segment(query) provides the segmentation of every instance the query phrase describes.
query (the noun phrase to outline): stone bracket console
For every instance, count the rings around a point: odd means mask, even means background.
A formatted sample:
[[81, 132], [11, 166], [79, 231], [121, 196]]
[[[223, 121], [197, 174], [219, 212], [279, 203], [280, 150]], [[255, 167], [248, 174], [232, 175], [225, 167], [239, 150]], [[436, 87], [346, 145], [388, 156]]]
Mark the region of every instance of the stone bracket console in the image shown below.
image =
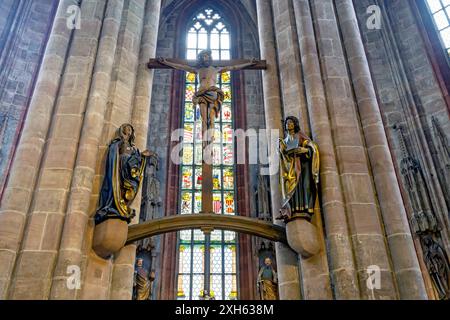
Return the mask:
[[286, 231], [288, 244], [293, 250], [304, 258], [309, 258], [319, 253], [320, 249], [319, 242], [319, 237], [318, 232], [316, 226], [311, 223], [303, 218], [294, 218], [286, 223]]

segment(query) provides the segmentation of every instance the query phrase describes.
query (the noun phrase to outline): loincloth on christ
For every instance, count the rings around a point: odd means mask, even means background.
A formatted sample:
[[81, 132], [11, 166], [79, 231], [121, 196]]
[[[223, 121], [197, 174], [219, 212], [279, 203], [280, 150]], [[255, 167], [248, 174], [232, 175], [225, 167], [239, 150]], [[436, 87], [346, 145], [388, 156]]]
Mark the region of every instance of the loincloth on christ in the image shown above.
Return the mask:
[[204, 104], [207, 105], [207, 118], [208, 116], [207, 122], [209, 125], [210, 121], [210, 108], [213, 108], [217, 117], [219, 116], [224, 99], [224, 93], [219, 87], [213, 86], [206, 89], [201, 90], [195, 93], [193, 100], [193, 104], [196, 105]]

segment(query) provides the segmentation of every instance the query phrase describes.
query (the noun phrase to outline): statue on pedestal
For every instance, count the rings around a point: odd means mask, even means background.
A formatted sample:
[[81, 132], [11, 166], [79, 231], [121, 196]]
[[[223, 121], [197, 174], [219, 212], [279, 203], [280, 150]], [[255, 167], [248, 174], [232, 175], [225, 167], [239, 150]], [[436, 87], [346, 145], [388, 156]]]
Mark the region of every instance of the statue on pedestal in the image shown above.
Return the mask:
[[142, 181], [147, 157], [151, 156], [151, 152], [147, 150], [141, 153], [134, 144], [135, 136], [134, 129], [131, 124], [123, 124], [118, 130], [115, 137], [109, 145], [106, 160], [105, 173], [100, 195], [99, 203], [95, 218], [96, 226], [108, 219], [119, 219], [129, 223], [135, 215], [135, 210], [130, 208], [131, 203], [135, 198]]
[[136, 261], [136, 266], [134, 284], [134, 300], [149, 300], [151, 296], [152, 292], [151, 287], [152, 289], [152, 283], [155, 279], [155, 272], [153, 271], [149, 272], [144, 266], [144, 259], [139, 257]]
[[286, 137], [279, 140], [280, 166], [280, 180], [283, 200], [280, 211], [280, 216], [276, 219], [282, 219], [286, 222], [296, 218], [303, 218], [310, 221], [314, 213], [314, 208], [317, 196], [319, 177], [319, 169], [320, 163], [318, 146], [305, 134], [300, 130], [299, 121], [296, 117], [291, 116], [286, 118], [285, 125]]
[[277, 284], [278, 282], [277, 278], [277, 274], [275, 270], [272, 265], [272, 261], [268, 256], [264, 261], [264, 265], [260, 269], [258, 276], [257, 282], [261, 300], [278, 300], [278, 288]]
[[424, 259], [429, 273], [434, 283], [440, 299], [445, 300], [450, 299], [450, 269], [448, 263], [449, 260], [445, 251], [439, 243], [435, 241], [431, 235], [426, 235], [421, 239], [423, 244], [424, 252]]

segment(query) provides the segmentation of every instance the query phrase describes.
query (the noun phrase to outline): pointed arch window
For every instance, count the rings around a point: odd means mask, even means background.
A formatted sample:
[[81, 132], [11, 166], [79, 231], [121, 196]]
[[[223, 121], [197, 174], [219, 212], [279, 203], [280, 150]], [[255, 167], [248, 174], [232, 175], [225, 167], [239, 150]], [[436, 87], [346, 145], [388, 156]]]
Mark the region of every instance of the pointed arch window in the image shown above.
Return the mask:
[[[179, 232], [178, 238], [178, 263], [177, 286], [177, 300], [198, 300], [202, 296], [205, 283], [205, 264], [209, 264], [211, 276], [210, 281], [210, 290], [215, 299], [231, 300], [237, 298], [237, 236], [235, 232], [217, 230], [213, 231], [210, 237], [205, 237], [201, 230], [187, 230]], [[195, 74], [186, 73], [182, 118], [182, 124], [184, 129], [182, 165], [180, 167], [180, 214], [196, 214], [201, 211], [202, 161], [202, 137], [200, 112], [199, 107], [193, 105], [192, 99], [199, 86]], [[225, 94], [225, 98], [220, 115], [215, 124], [215, 138], [213, 164], [213, 206], [215, 214], [225, 214], [234, 215], [236, 211], [235, 172], [233, 135], [234, 121], [232, 103], [233, 103], [231, 73], [224, 73], [218, 76], [217, 82]], [[197, 13], [190, 22], [186, 35], [186, 59], [194, 61], [201, 50], [210, 49], [214, 60], [230, 60], [231, 44], [230, 29], [228, 23], [222, 18], [221, 14], [210, 8], [205, 8]], [[205, 248], [210, 247], [209, 252], [205, 252]]]

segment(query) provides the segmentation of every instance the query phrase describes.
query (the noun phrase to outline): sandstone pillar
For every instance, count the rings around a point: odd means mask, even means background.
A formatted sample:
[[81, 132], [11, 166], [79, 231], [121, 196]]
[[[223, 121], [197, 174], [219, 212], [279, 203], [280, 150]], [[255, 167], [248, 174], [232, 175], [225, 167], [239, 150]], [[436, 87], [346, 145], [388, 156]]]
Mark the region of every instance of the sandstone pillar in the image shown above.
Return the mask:
[[[149, 70], [147, 66], [149, 58], [155, 57], [156, 53], [157, 42], [161, 4], [161, 0], [146, 0], [145, 15], [142, 38], [141, 37], [139, 60], [134, 97], [134, 101], [131, 122], [136, 131], [136, 144], [142, 151], [147, 147], [148, 125], [149, 121], [154, 70]], [[129, 245], [121, 250], [117, 258], [115, 259], [111, 286], [110, 299], [131, 299], [133, 285], [136, 245]], [[141, 206], [141, 202], [142, 188], [133, 203], [133, 206], [139, 214]], [[139, 215], [137, 215], [131, 224], [139, 223]]]
[[154, 70], [155, 69], [149, 70], [147, 66], [148, 60], [156, 56], [156, 52], [159, 24], [161, 4], [161, 0], [147, 0], [145, 18], [139, 58], [139, 64], [137, 72], [137, 80], [136, 84], [133, 110], [132, 117], [132, 124], [136, 131], [136, 144], [139, 148], [143, 149], [147, 147], [148, 125], [151, 111], [150, 109]]
[[[284, 116], [286, 117], [292, 115], [298, 117], [300, 121], [301, 128], [307, 135], [311, 134], [310, 124], [307, 106], [307, 101], [304, 90], [303, 71], [301, 64], [299, 45], [297, 34], [297, 30], [292, 1], [288, 0], [272, 0], [272, 4], [274, 20], [274, 30], [276, 35], [278, 64], [279, 70]], [[309, 258], [300, 258], [301, 284], [303, 295], [303, 299], [331, 299], [332, 297], [325, 241], [323, 237], [322, 222], [320, 208], [317, 208], [313, 225], [308, 222], [299, 220], [291, 222], [287, 227], [288, 235], [292, 233], [297, 240], [290, 245], [311, 242], [318, 250]], [[300, 230], [304, 231], [308, 230], [313, 231], [308, 237], [306, 232], [302, 232], [302, 237], [298, 237]]]
[[276, 35], [279, 74], [281, 87], [281, 91], [283, 104], [284, 116], [294, 116], [298, 118], [302, 129], [308, 136], [311, 133], [308, 118], [308, 113], [303, 83], [303, 78], [299, 47], [296, 28], [296, 24], [291, 0], [272, 0], [272, 4], [274, 20], [274, 31]]
[[32, 207], [22, 247], [11, 287], [10, 297], [14, 299], [47, 299], [49, 294], [52, 274], [65, 217], [68, 193], [73, 176], [73, 171], [84, 113], [91, 80], [91, 75], [97, 51], [97, 44], [104, 14], [105, 1], [84, 0], [82, 4], [80, 13], [84, 21], [84, 28], [76, 30], [72, 41], [61, 86], [52, 119], [51, 129], [47, 137], [45, 154], [41, 165], [39, 179], [36, 185]]
[[52, 284], [51, 299], [76, 299], [76, 290], [70, 290], [66, 285], [67, 275], [67, 267], [71, 265], [81, 266], [83, 243], [89, 217], [94, 214], [88, 210], [94, 179], [99, 143], [103, 127], [103, 121], [106, 108], [117, 41], [123, 7], [123, 0], [113, 0], [108, 2], [102, 29], [93, 77], [80, 142], [78, 148], [77, 158], [74, 171], [74, 176], [71, 186], [65, 223], [62, 235], [60, 249]]
[[[395, 282], [391, 267], [392, 263], [386, 243], [372, 178], [361, 131], [360, 124], [353, 97], [353, 93], [346, 66], [346, 57], [343, 51], [337, 20], [334, 9], [334, 1], [328, 0], [310, 1], [323, 78], [328, 105], [328, 114], [330, 119], [337, 159], [337, 163], [346, 207], [347, 217], [353, 244], [361, 295], [362, 299], [394, 299], [398, 298]], [[380, 290], [373, 290], [365, 284], [368, 277], [368, 268], [374, 265], [379, 267], [382, 286]]]
[[320, 177], [321, 183], [322, 209], [325, 222], [327, 243], [328, 243], [330, 271], [334, 289], [335, 299], [359, 299], [359, 289], [346, 215], [344, 199], [340, 181], [330, 122], [328, 116], [327, 104], [323, 85], [311, 13], [308, 0], [293, 0], [301, 57], [301, 61], [304, 72], [305, 89], [307, 97], [310, 121], [313, 140], [317, 142], [319, 146], [321, 163], [321, 173]]
[[[104, 172], [104, 161], [108, 145], [114, 135], [121, 124], [131, 122], [131, 118], [138, 65], [139, 52], [144, 21], [145, 0], [130, 0], [124, 2], [123, 9], [116, 50], [114, 57], [114, 63], [108, 97], [107, 106], [105, 113], [96, 166], [94, 181], [90, 202], [90, 212], [95, 213]], [[87, 230], [87, 260], [88, 268], [85, 275], [85, 283], [81, 291], [81, 297], [89, 299], [92, 294], [89, 290], [96, 287], [98, 280], [95, 272], [100, 270], [105, 275], [109, 276], [110, 280], [107, 284], [108, 290], [101, 289], [102, 299], [108, 299], [118, 279], [114, 275], [114, 264], [122, 253], [117, 253], [107, 264], [104, 259], [98, 260], [92, 249], [92, 238], [95, 228], [93, 221], [89, 222]], [[132, 281], [132, 275], [122, 281]]]
[[336, 7], [339, 18], [344, 43], [348, 59], [360, 117], [366, 145], [371, 166], [384, 224], [388, 243], [391, 253], [394, 270], [401, 299], [427, 299], [425, 288], [407, 219], [406, 211], [404, 206], [392, 160], [374, 88], [365, 51], [359, 29], [354, 7], [351, 0], [336, 0]]
[[[282, 121], [280, 91], [273, 26], [273, 21], [270, 0], [257, 0], [257, 10], [258, 24], [261, 58], [267, 60], [267, 70], [263, 72], [263, 79], [264, 101], [266, 125], [266, 130], [278, 130], [281, 134], [281, 119]], [[296, 300], [300, 299], [300, 286], [297, 254], [288, 247], [280, 243], [276, 243], [276, 255], [278, 271], [279, 291], [280, 299], [287, 300]], [[274, 218], [278, 213], [281, 201], [278, 185], [278, 173], [270, 176], [272, 211]], [[269, 152], [271, 152], [270, 139], [268, 141]], [[274, 222], [279, 223], [279, 221]]]
[[26, 220], [32, 197], [37, 176], [42, 158], [46, 136], [48, 131], [53, 110], [64, 67], [69, 44], [73, 31], [67, 27], [66, 11], [69, 6], [76, 4], [76, 0], [65, 0], [60, 2], [40, 70], [36, 85], [22, 133], [11, 169], [10, 177], [2, 200], [0, 214], [0, 299], [6, 299], [8, 289], [17, 255], [22, 239]]

